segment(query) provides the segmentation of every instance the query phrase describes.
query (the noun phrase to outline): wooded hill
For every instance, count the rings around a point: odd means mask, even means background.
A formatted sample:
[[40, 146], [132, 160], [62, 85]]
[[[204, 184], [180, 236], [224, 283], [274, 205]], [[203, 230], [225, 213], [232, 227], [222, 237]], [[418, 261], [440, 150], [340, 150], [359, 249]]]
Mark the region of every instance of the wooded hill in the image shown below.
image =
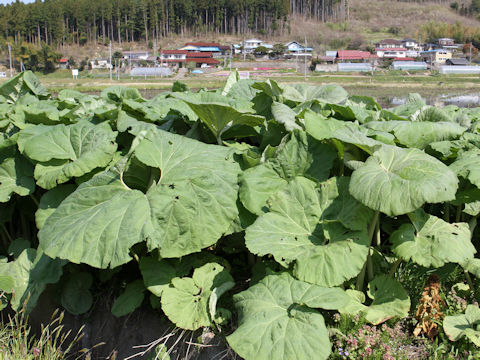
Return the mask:
[[17, 2], [0, 8], [0, 32], [5, 38], [12, 37], [16, 42], [22, 40], [33, 43], [45, 42], [52, 45], [65, 43], [108, 42], [151, 41], [174, 34], [186, 35], [212, 32], [238, 34], [243, 34], [252, 32], [270, 34], [288, 30], [288, 14], [303, 14], [321, 21], [337, 20], [346, 14], [342, 9], [349, 2], [342, 0], [101, 0], [53, 0], [37, 1], [31, 4], [25, 4], [17, 0]]

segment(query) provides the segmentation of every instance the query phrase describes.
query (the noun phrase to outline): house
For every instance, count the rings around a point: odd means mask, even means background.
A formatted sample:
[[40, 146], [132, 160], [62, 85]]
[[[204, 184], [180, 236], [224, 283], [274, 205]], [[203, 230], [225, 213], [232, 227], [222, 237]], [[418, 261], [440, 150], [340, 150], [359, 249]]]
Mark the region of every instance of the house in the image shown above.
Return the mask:
[[245, 40], [244, 43], [243, 47], [245, 52], [248, 53], [249, 53], [253, 52], [256, 48], [260, 46], [264, 46], [264, 42], [262, 40], [256, 39], [248, 39], [250, 40]]
[[432, 50], [424, 51], [420, 53], [422, 60], [433, 65], [444, 64], [447, 60], [452, 58], [452, 53], [449, 51], [442, 49], [436, 49]]
[[448, 38], [439, 38], [437, 39], [436, 39], [435, 43], [440, 46], [444, 47], [445, 46], [455, 46], [454, 39]]
[[123, 51], [122, 53], [124, 57], [124, 59], [126, 59], [130, 61], [147, 60], [147, 59], [150, 55], [151, 54], [147, 51]]
[[312, 53], [313, 49], [310, 47], [306, 47], [296, 41], [291, 41], [285, 45], [287, 52], [293, 54], [299, 54]]
[[392, 48], [379, 48], [375, 49], [376, 53], [376, 55], [380, 58], [404, 58], [408, 56], [406, 55], [407, 49], [405, 48], [394, 48], [390, 47]]
[[403, 45], [402, 41], [393, 39], [385, 39], [375, 44], [376, 49], [377, 48], [398, 48], [403, 46]]
[[93, 69], [108, 69], [112, 67], [108, 60], [104, 59], [96, 59], [98, 60], [94, 60], [90, 61], [91, 67]]
[[406, 48], [408, 50], [420, 50], [420, 46], [418, 42], [410, 38], [406, 38], [402, 40], [401, 39], [402, 45], [402, 47]]
[[61, 69], [67, 69], [69, 64], [69, 62], [67, 58], [61, 58], [59, 61], [59, 66], [57, 66]]
[[465, 58], [450, 58], [452, 59], [447, 59], [445, 63], [447, 64], [445, 65], [459, 66], [463, 66], [470, 65], [470, 62]]
[[370, 53], [371, 52], [356, 50], [338, 50], [336, 60], [342, 62], [353, 62], [351, 61], [360, 62], [364, 62], [376, 59], [378, 58], [378, 56]]
[[213, 53], [209, 52], [181, 50], [161, 50], [160, 55], [157, 60], [159, 62], [163, 65], [163, 64], [167, 64], [169, 66], [183, 67], [186, 63], [194, 62], [196, 65], [196, 67], [200, 67], [217, 66], [220, 62], [213, 58]]

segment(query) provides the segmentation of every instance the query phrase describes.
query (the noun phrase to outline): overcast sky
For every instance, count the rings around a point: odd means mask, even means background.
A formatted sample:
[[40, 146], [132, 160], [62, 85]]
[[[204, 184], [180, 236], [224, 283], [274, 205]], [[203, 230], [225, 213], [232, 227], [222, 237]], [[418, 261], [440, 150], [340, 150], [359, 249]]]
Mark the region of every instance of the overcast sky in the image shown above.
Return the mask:
[[[0, 0], [0, 4], [4, 5], [7, 4], [14, 2], [14, 0]], [[34, 2], [34, 0], [21, 0], [22, 2], [29, 3]]]

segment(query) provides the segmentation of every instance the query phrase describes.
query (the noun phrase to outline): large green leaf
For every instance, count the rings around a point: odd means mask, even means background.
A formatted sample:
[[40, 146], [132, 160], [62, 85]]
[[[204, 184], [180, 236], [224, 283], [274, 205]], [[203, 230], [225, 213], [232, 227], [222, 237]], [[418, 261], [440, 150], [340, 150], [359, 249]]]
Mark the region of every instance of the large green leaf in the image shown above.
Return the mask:
[[372, 304], [369, 306], [365, 316], [366, 320], [375, 325], [379, 324], [393, 317], [405, 318], [408, 314], [410, 309], [410, 298], [399, 282], [391, 277], [385, 275], [381, 275], [373, 279], [369, 284], [369, 295], [373, 300]]
[[282, 103], [274, 102], [271, 109], [272, 114], [276, 122], [283, 125], [287, 131], [292, 131], [296, 129], [302, 129], [296, 122], [296, 114], [291, 108], [286, 105]]
[[239, 192], [240, 198], [244, 206], [251, 212], [258, 215], [262, 213], [268, 199], [273, 194], [286, 186], [287, 182], [292, 180], [297, 176], [308, 176], [322, 182], [328, 178], [335, 159], [337, 155], [335, 149], [331, 146], [315, 140], [304, 132], [299, 131], [295, 131], [288, 135], [284, 138], [272, 157], [261, 164], [246, 170], [241, 175], [240, 182], [241, 186]]
[[68, 276], [62, 290], [60, 299], [63, 307], [70, 313], [74, 315], [79, 315], [87, 312], [91, 307], [93, 303], [93, 297], [90, 288], [93, 282], [93, 278], [91, 274], [86, 272], [76, 272]]
[[206, 144], [180, 136], [161, 131], [153, 131], [148, 133], [135, 150], [135, 156], [142, 162], [151, 167], [160, 169], [161, 177], [157, 184], [149, 189], [146, 195], [149, 203], [154, 231], [149, 234], [148, 244], [151, 249], [160, 248], [161, 257], [180, 257], [200, 250], [215, 243], [228, 229], [238, 214], [236, 202], [237, 198], [239, 166], [233, 159], [234, 151], [225, 147]]
[[393, 245], [392, 249], [396, 255], [407, 261], [410, 259], [416, 263], [425, 267], [440, 267], [449, 262], [461, 263], [473, 258], [476, 252], [475, 248], [471, 242], [471, 234], [467, 223], [458, 223], [450, 224], [437, 217], [427, 214], [421, 209], [412, 213], [408, 214], [413, 224], [404, 224], [396, 231], [391, 235], [390, 240]]
[[115, 141], [116, 135], [106, 123], [95, 125], [85, 120], [69, 126], [61, 125], [51, 126], [39, 125], [25, 129], [21, 133], [18, 140], [18, 145], [21, 152], [31, 159], [39, 162], [35, 168], [35, 177], [39, 185], [50, 190], [58, 184], [63, 183], [74, 177], [79, 177], [98, 167], [104, 167], [110, 162], [117, 147]]
[[170, 283], [173, 278], [177, 276], [176, 269], [164, 260], [158, 260], [153, 258], [147, 257], [142, 257], [140, 260], [139, 265], [144, 281], [145, 287], [150, 291], [157, 297], [161, 297], [164, 289], [169, 287]]
[[126, 315], [132, 312], [136, 309], [141, 306], [142, 303], [145, 296], [145, 287], [142, 280], [137, 280], [132, 282], [127, 285], [124, 292], [116, 299], [114, 303], [111, 311], [114, 316], [119, 317]]
[[219, 95], [215, 95], [210, 93], [201, 93], [185, 95], [176, 93], [175, 97], [180, 98], [188, 104], [201, 120], [212, 132], [217, 139], [221, 139], [221, 135], [228, 129], [236, 125], [245, 125], [250, 127], [254, 127], [263, 124], [266, 119], [262, 116], [254, 115], [252, 110], [243, 106], [235, 107], [231, 102]]
[[473, 184], [479, 188], [480, 188], [480, 152], [477, 148], [476, 150], [472, 150], [463, 152], [458, 156], [456, 161], [451, 165], [450, 164], [450, 169], [454, 171], [457, 175], [468, 180]]
[[350, 193], [358, 200], [370, 208], [384, 213], [390, 216], [399, 215], [414, 211], [426, 203], [436, 203], [453, 200], [458, 187], [458, 179], [450, 169], [438, 160], [417, 149], [406, 149], [390, 146], [381, 146], [363, 165], [353, 172], [350, 184]]
[[46, 192], [42, 197], [40, 201], [38, 209], [35, 214], [35, 221], [38, 229], [42, 228], [47, 218], [52, 214], [65, 198], [69, 196], [76, 188], [76, 186], [72, 184], [65, 185], [61, 185], [57, 187]]
[[230, 289], [234, 284], [233, 279], [229, 273], [220, 265], [216, 263], [208, 263], [203, 266], [195, 269], [192, 278], [187, 277], [183, 278], [174, 278], [170, 287], [164, 289], [161, 300], [162, 304], [162, 309], [169, 319], [178, 326], [184, 329], [195, 330], [203, 326], [209, 326], [212, 322], [209, 311], [209, 300], [211, 295], [215, 289], [229, 284]]
[[15, 193], [21, 196], [25, 196], [31, 194], [35, 189], [35, 182], [33, 176], [33, 166], [29, 161], [19, 154], [17, 150], [11, 146], [0, 150], [0, 203], [4, 203], [8, 201], [13, 193]]
[[465, 314], [444, 317], [443, 326], [445, 332], [451, 341], [458, 341], [461, 337], [465, 336], [472, 342], [477, 346], [480, 347], [480, 310], [478, 306], [472, 305], [468, 305], [466, 309]]
[[2, 288], [5, 292], [12, 294], [11, 303], [12, 308], [16, 311], [20, 310], [27, 299], [28, 301], [26, 308], [29, 313], [35, 306], [39, 297], [44, 290], [47, 284], [56, 283], [62, 274], [62, 269], [64, 262], [57, 259], [53, 260], [39, 251], [30, 248], [24, 250], [15, 261], [4, 263], [0, 263], [0, 278], [7, 276], [13, 278], [13, 288], [8, 289]]
[[127, 188], [122, 182], [119, 174], [113, 171], [109, 171], [98, 175], [79, 186], [77, 190], [65, 199], [55, 211], [48, 217], [38, 235], [40, 240], [40, 246], [48, 256], [63, 258], [75, 263], [86, 263], [92, 266], [101, 268], [116, 267], [130, 260], [129, 250], [131, 246], [144, 240], [147, 235], [147, 227], [150, 217], [150, 207], [144, 194], [140, 191]]
[[27, 71], [21, 73], [9, 80], [3, 83], [0, 87], [0, 95], [8, 99], [9, 102], [15, 102], [22, 96], [26, 94], [31, 94], [41, 99], [48, 98], [49, 94], [45, 88], [43, 87], [35, 76], [31, 71]]
[[343, 290], [336, 288], [326, 288], [299, 281], [287, 273], [279, 275], [271, 275], [264, 278], [257, 284], [234, 296], [235, 305], [238, 311], [239, 321], [238, 327], [235, 332], [227, 337], [228, 343], [239, 355], [247, 360], [296, 360], [327, 359], [331, 352], [331, 345], [323, 317], [315, 308], [331, 310], [340, 308], [348, 303], [348, 297]]
[[337, 85], [331, 85], [317, 86], [305, 84], [296, 84], [294, 85], [287, 85], [283, 86], [283, 97], [288, 100], [296, 102], [304, 102], [312, 100], [316, 100], [327, 103], [337, 104], [346, 100], [349, 94], [341, 87]]
[[[369, 240], [366, 233], [367, 223], [361, 224], [361, 219], [368, 220], [368, 210], [349, 196], [338, 196], [338, 192], [331, 188], [338, 186], [335, 178], [319, 190], [314, 182], [298, 176], [282, 190], [273, 195], [269, 201], [269, 212], [259, 217], [254, 224], [247, 228], [245, 237], [246, 245], [251, 252], [258, 255], [272, 254], [279, 263], [286, 265], [295, 261], [294, 275], [301, 280], [321, 285], [330, 286], [338, 285], [358, 274], [364, 265], [368, 252]], [[347, 226], [353, 227], [361, 231], [350, 230]]]
[[423, 149], [427, 147], [430, 143], [447, 140], [454, 140], [459, 138], [466, 130], [466, 128], [452, 122], [420, 122], [398, 121], [391, 121], [387, 122], [371, 122], [366, 124], [365, 126], [373, 129], [393, 132], [399, 143], [409, 147], [413, 147]]

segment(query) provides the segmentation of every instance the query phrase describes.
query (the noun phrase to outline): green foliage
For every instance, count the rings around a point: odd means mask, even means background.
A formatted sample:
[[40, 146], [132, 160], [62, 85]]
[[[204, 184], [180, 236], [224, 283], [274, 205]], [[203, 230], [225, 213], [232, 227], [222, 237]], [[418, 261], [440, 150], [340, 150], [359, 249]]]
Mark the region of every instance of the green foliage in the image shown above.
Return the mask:
[[[53, 98], [29, 71], [0, 85], [0, 202], [0, 306], [19, 310], [28, 298], [28, 312], [48, 284], [56, 284], [62, 306], [74, 315], [89, 312], [101, 280], [117, 287], [111, 313], [121, 317], [148, 303], [144, 297], [150, 293], [150, 303], [179, 328], [193, 330], [206, 327], [227, 332], [229, 345], [244, 359], [326, 359], [332, 350], [326, 324], [333, 309], [373, 325], [408, 317], [419, 299], [425, 276], [435, 272], [456, 283], [467, 282], [469, 304], [479, 300], [480, 267], [477, 220], [480, 199], [478, 109], [428, 107], [418, 95], [411, 95], [405, 105], [385, 110], [368, 96], [351, 96], [339, 86], [283, 85], [272, 80], [261, 82], [240, 79], [234, 71], [220, 90], [194, 92], [177, 82], [171, 91], [145, 100], [137, 90], [112, 86], [96, 96], [65, 89]], [[470, 321], [464, 333], [451, 333], [465, 322], [452, 305], [441, 334], [477, 342], [477, 321]]]

